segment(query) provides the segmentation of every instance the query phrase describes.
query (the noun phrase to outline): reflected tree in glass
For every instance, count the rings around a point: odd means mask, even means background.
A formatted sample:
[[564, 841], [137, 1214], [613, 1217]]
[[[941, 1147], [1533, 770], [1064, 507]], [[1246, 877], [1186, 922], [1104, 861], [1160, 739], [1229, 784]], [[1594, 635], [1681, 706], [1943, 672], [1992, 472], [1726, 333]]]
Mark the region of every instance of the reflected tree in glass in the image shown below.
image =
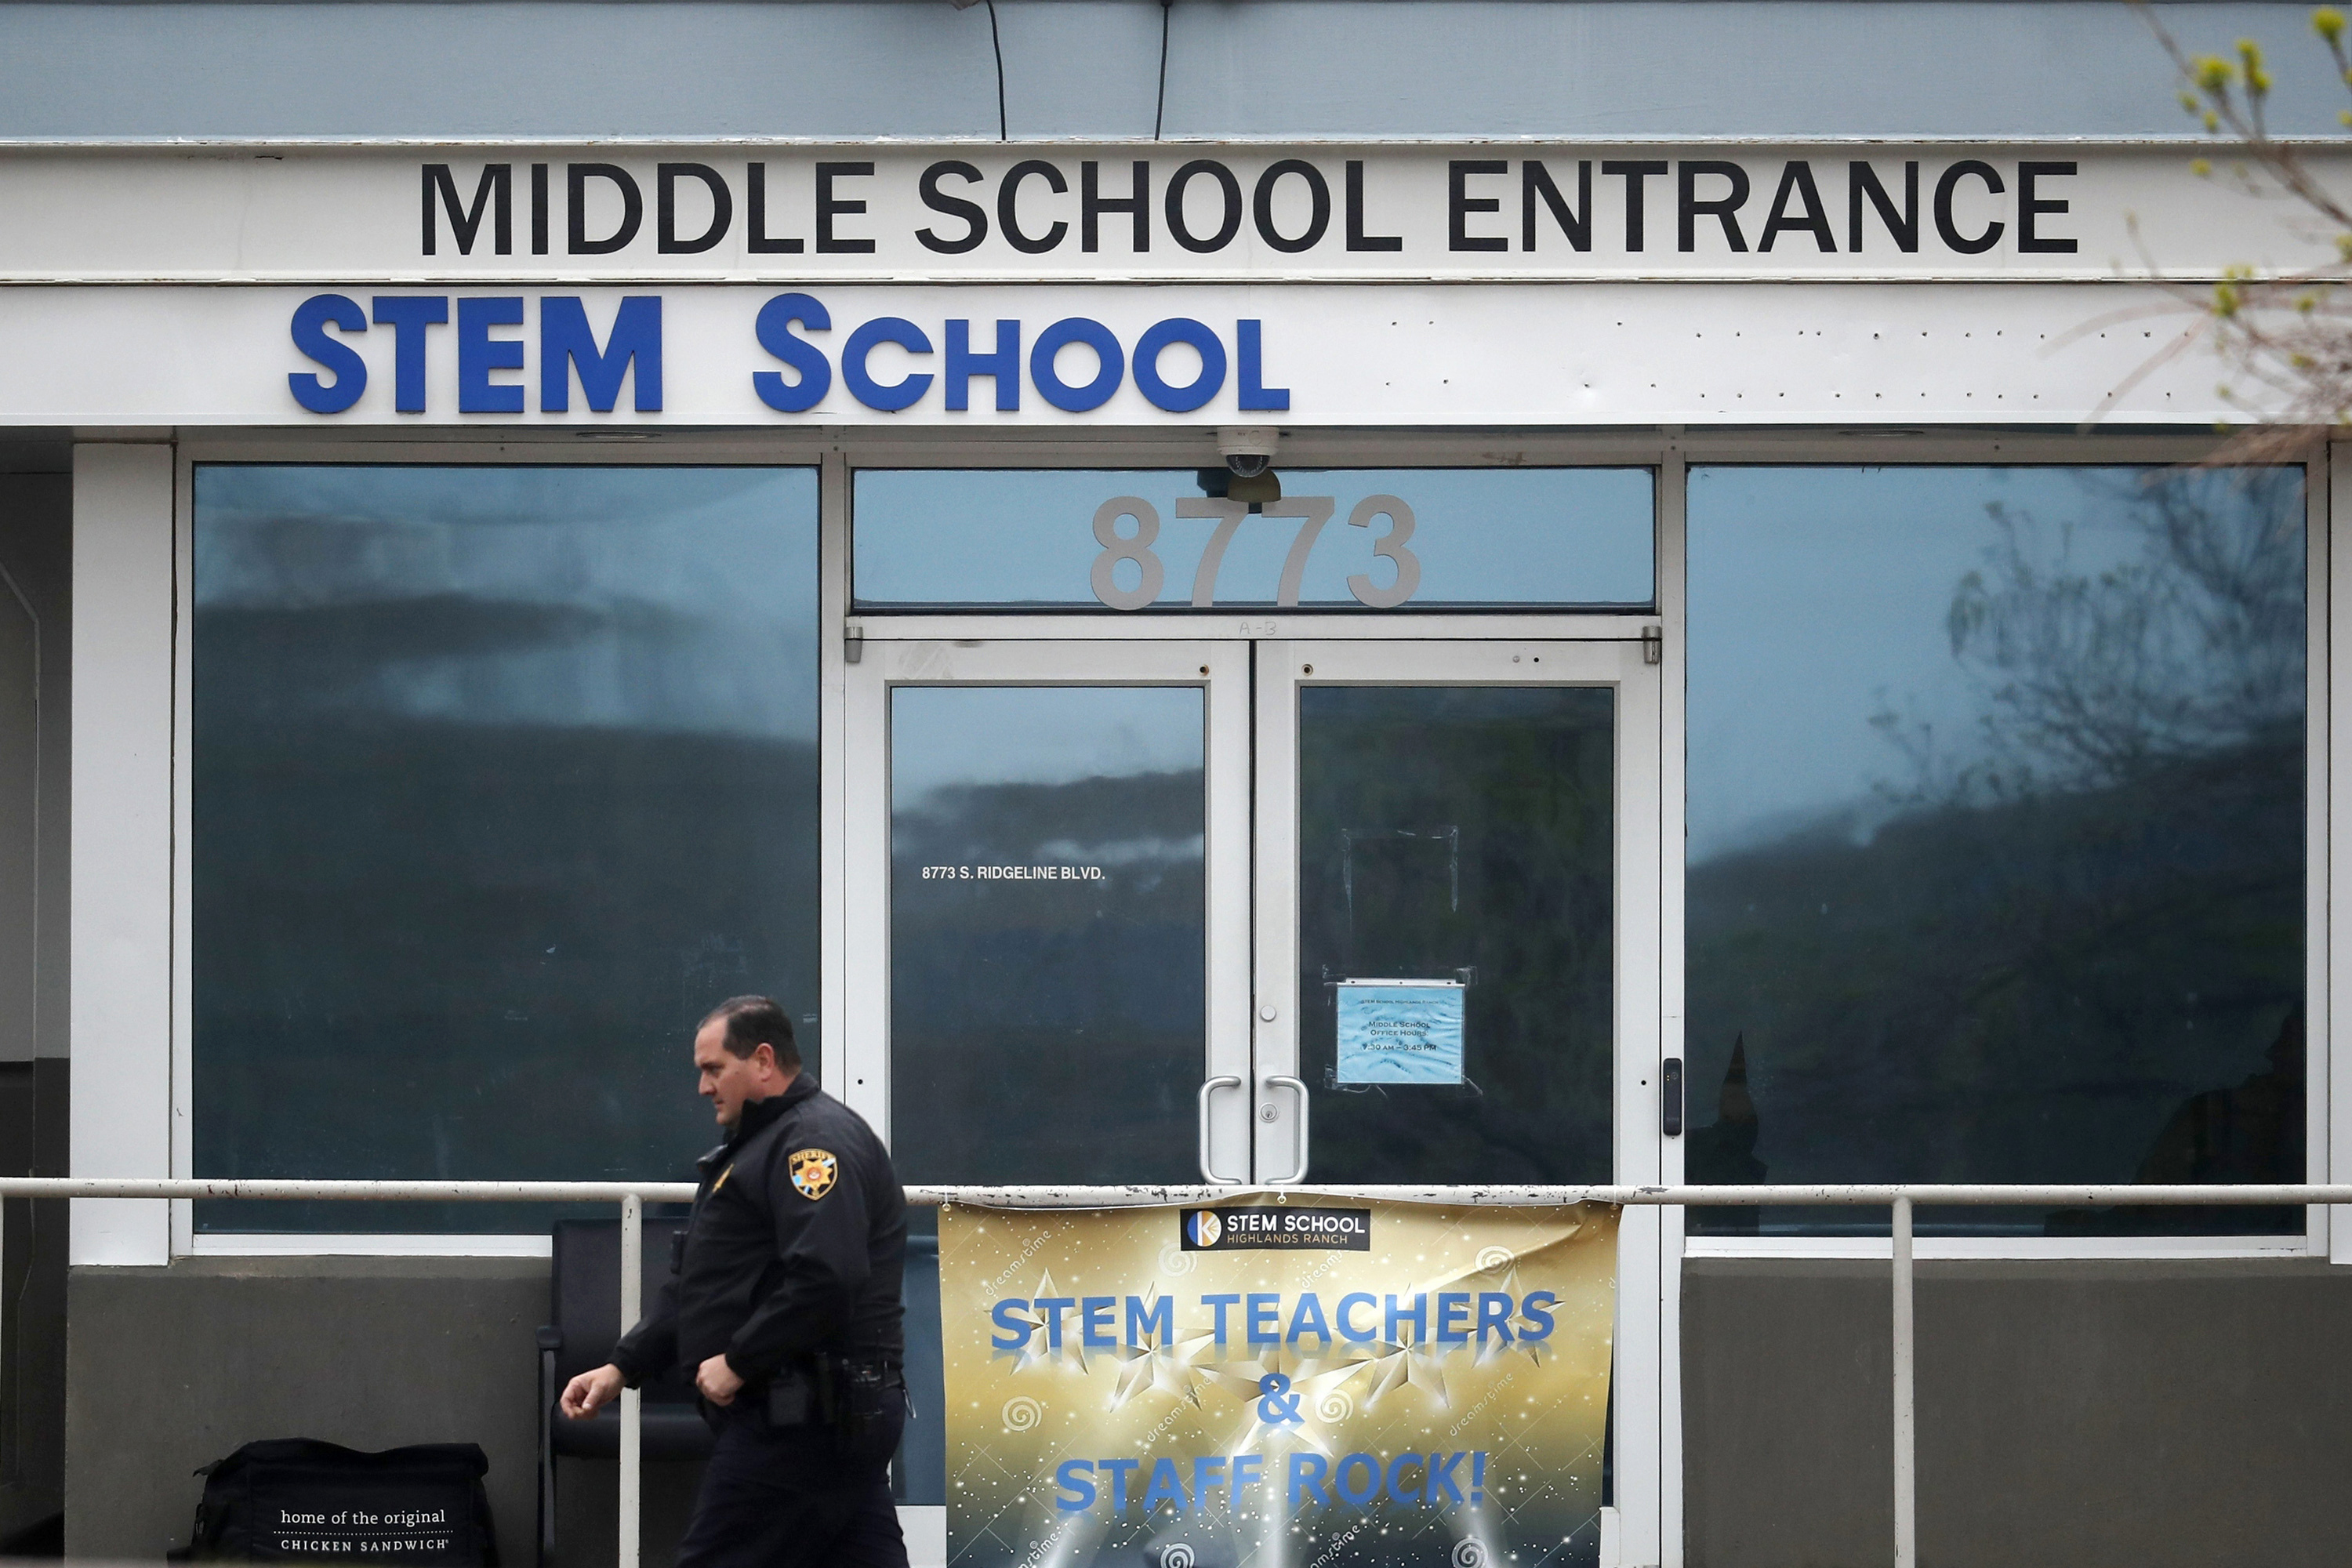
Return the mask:
[[[2304, 1178], [2305, 553], [2301, 470], [2203, 472], [2106, 469], [1695, 470], [1693, 486], [1688, 1042], [1693, 1100], [1685, 1167], [1692, 1181], [2285, 1181]], [[2300, 1229], [2298, 1212], [2156, 1210], [1927, 1215], [1934, 1227], [2046, 1231]], [[1726, 1210], [1693, 1217], [1705, 1228], [1753, 1227], [1757, 1217]], [[1767, 599], [1782, 636], [1748, 636]], [[1764, 1224], [1819, 1226], [1819, 1217], [1766, 1215]]]

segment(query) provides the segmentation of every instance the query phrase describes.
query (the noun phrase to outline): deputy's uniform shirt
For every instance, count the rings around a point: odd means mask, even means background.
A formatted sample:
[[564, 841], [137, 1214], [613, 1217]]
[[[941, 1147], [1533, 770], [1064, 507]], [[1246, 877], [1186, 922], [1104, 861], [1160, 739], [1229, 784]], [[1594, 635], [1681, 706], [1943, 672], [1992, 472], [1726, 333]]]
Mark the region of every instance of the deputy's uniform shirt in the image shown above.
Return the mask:
[[618, 1342], [612, 1358], [631, 1387], [675, 1364], [690, 1379], [701, 1362], [723, 1352], [731, 1369], [750, 1384], [764, 1384], [819, 1350], [850, 1357], [902, 1360], [904, 1341], [900, 1296], [906, 1229], [903, 1192], [881, 1142], [859, 1115], [821, 1090], [804, 1070], [782, 1094], [746, 1103], [727, 1142], [700, 1159], [700, 1185], [678, 1258], [646, 1316]]

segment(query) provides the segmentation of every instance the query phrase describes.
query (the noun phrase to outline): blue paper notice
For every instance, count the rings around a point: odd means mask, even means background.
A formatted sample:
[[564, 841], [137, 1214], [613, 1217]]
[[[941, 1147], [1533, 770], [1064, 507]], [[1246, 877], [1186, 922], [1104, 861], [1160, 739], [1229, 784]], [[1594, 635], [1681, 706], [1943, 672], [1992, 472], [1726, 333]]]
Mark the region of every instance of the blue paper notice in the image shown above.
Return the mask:
[[1464, 1079], [1464, 985], [1455, 981], [1345, 981], [1337, 985], [1337, 1082], [1342, 1084], [1458, 1084]]

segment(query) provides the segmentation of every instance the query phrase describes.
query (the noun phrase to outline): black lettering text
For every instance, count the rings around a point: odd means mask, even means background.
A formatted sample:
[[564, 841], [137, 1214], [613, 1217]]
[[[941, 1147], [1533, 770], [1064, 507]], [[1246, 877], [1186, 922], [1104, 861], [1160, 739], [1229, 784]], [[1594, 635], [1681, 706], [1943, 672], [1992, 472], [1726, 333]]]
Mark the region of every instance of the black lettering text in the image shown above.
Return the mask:
[[1998, 173], [1990, 164], [1976, 160], [1963, 160], [1948, 167], [1937, 181], [1934, 199], [1934, 216], [1938, 235], [1949, 248], [1962, 254], [1979, 254], [1991, 248], [2000, 238], [2005, 226], [1998, 220], [1990, 221], [1980, 234], [1972, 237], [1961, 237], [1956, 226], [1953, 209], [1955, 193], [1959, 180], [1971, 176], [1980, 179], [1992, 195], [2001, 195], [2005, 189]]
[[1603, 161], [1601, 167], [1603, 176], [1622, 176], [1625, 181], [1626, 251], [1640, 252], [1644, 249], [1644, 196], [1646, 179], [1665, 174], [1669, 169], [1667, 162], [1646, 160], [1624, 161]]
[[[1720, 222], [1728, 248], [1737, 253], [1748, 249], [1735, 215], [1749, 195], [1749, 182], [1745, 169], [1734, 163], [1717, 160], [1691, 160], [1679, 163], [1677, 249], [1685, 253], [1695, 251], [1696, 222], [1700, 216], [1714, 216]], [[1706, 177], [1723, 178], [1728, 184], [1727, 195], [1703, 201], [1696, 196], [1697, 181]]]
[[1870, 163], [1853, 160], [1849, 165], [1849, 250], [1858, 253], [1864, 249], [1864, 203], [1866, 196], [1903, 253], [1916, 253], [1918, 248], [1918, 205], [1919, 163], [1916, 161], [1906, 162], [1904, 202], [1899, 213]]
[[870, 254], [877, 250], [874, 239], [836, 237], [834, 221], [840, 216], [862, 214], [867, 209], [865, 200], [838, 198], [833, 192], [835, 179], [872, 176], [876, 165], [870, 162], [819, 162], [815, 166], [815, 249], [818, 253]]
[[1494, 197], [1472, 197], [1467, 195], [1467, 181], [1473, 177], [1507, 174], [1507, 163], [1500, 160], [1454, 160], [1449, 162], [1449, 250], [1456, 252], [1502, 251], [1507, 248], [1507, 240], [1501, 236], [1472, 236], [1467, 233], [1467, 219], [1471, 215], [1500, 212], [1500, 199]]
[[1592, 163], [1584, 159], [1578, 162], [1578, 196], [1572, 209], [1552, 179], [1545, 164], [1538, 159], [1522, 162], [1522, 250], [1531, 252], [1538, 248], [1538, 205], [1539, 198], [1572, 249], [1580, 253], [1591, 250]]
[[423, 164], [422, 251], [427, 257], [437, 253], [437, 210], [445, 208], [460, 254], [470, 255], [487, 210], [492, 220], [494, 254], [511, 254], [511, 164], [485, 164], [470, 206], [462, 206], [448, 163]]
[[953, 238], [943, 237], [929, 227], [916, 231], [916, 238], [929, 249], [944, 254], [962, 254], [977, 248], [985, 239], [989, 227], [986, 213], [977, 203], [942, 192], [940, 182], [950, 176], [978, 184], [983, 176], [976, 166], [961, 160], [945, 160], [927, 166], [919, 182], [919, 195], [927, 207], [946, 216], [961, 220], [968, 226], [966, 234]]

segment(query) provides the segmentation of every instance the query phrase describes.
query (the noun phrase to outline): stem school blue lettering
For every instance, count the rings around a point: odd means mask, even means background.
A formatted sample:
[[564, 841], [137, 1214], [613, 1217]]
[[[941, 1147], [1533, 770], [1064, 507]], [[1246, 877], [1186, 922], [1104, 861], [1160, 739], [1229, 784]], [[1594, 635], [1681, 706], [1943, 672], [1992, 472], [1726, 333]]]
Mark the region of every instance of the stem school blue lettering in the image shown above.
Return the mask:
[[1088, 1349], [1114, 1349], [1118, 1342], [1113, 1334], [1113, 1317], [1118, 1300], [1114, 1297], [1091, 1297], [1083, 1299], [1080, 1304], [1081, 1342]]
[[1027, 1303], [1024, 1299], [1009, 1299], [997, 1302], [992, 1310], [992, 1323], [1004, 1333], [992, 1336], [992, 1348], [997, 1351], [1019, 1350], [1027, 1344], [1032, 1331], [1031, 1325], [1020, 1320], [1017, 1314], [1025, 1310]]
[[1127, 1297], [1126, 1329], [1126, 1343], [1130, 1347], [1150, 1343], [1154, 1334], [1163, 1346], [1174, 1339], [1175, 1331], [1172, 1297], [1161, 1296], [1147, 1308], [1139, 1298]]
[[1048, 1348], [1058, 1351], [1062, 1345], [1062, 1310], [1076, 1306], [1076, 1298], [1036, 1298], [1031, 1303], [1034, 1310], [1045, 1314]]

